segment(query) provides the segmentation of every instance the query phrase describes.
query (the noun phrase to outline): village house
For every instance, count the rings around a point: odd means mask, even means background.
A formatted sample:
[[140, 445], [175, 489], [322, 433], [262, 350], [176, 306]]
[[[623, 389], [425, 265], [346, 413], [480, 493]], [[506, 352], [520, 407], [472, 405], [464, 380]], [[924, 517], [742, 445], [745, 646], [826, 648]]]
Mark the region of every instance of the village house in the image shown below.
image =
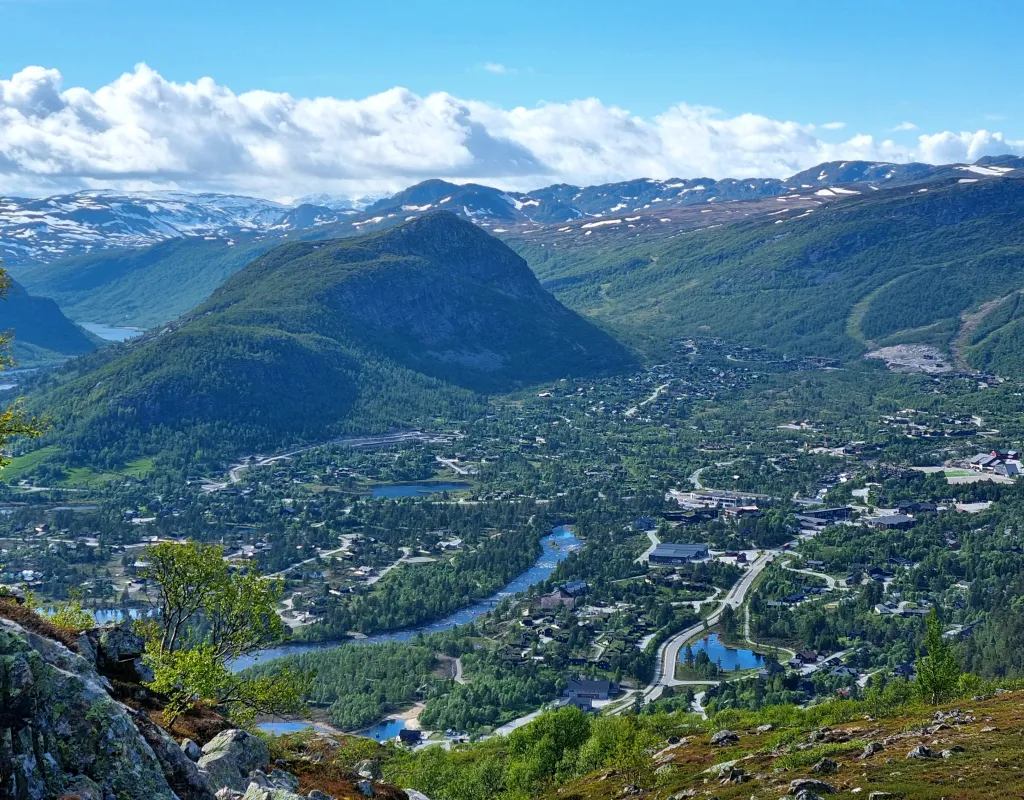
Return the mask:
[[654, 565], [661, 565], [676, 566], [707, 558], [709, 554], [709, 544], [685, 544], [663, 543], [656, 546], [649, 556], [649, 564]]

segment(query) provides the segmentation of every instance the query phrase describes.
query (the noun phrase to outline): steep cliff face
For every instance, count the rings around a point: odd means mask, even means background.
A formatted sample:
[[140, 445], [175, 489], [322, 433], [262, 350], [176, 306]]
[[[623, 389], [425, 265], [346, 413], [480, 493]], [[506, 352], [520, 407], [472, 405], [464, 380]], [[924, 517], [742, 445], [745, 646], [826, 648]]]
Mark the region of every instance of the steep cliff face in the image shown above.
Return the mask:
[[[136, 665], [138, 642], [129, 630], [108, 626], [61, 642], [0, 616], [0, 798], [7, 800], [268, 800], [297, 800], [304, 796], [319, 800], [371, 797], [406, 800], [406, 792], [350, 771], [333, 770], [325, 777], [314, 774], [301, 778], [274, 765], [266, 742], [245, 730], [224, 730], [201, 747], [187, 739], [179, 743], [146, 715], [115, 700], [106, 672], [124, 687]], [[288, 768], [314, 772], [324, 753], [294, 754]], [[11, 614], [6, 606], [0, 613], [21, 618], [28, 626], [53, 634], [28, 611]]]
[[127, 709], [111, 698], [100, 676], [88, 660], [63, 645], [31, 632], [11, 621], [0, 619], [0, 787], [4, 796], [19, 800], [42, 800], [64, 794], [100, 800], [110, 797], [127, 800], [173, 800], [176, 796], [167, 781], [156, 756], [137, 729]]

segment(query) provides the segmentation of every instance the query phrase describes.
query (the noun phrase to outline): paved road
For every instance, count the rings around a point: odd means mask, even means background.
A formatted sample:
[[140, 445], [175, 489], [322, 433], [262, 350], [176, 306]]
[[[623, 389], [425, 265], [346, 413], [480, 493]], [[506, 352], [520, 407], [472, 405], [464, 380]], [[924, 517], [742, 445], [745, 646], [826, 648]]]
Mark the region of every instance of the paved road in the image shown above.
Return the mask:
[[669, 384], [667, 383], [657, 387], [651, 395], [637, 405], [627, 410], [624, 414], [624, 417], [631, 418], [636, 416], [641, 408], [657, 400], [661, 393], [668, 388]]
[[647, 531], [646, 534], [652, 544], [641, 556], [634, 560], [636, 564], [647, 563], [651, 554], [657, 546], [661, 544], [661, 541], [655, 531]]
[[844, 585], [839, 585], [834, 577], [826, 574], [806, 569], [799, 569], [791, 566], [792, 562], [786, 561], [782, 565], [786, 570], [818, 578], [824, 580], [829, 590], [837, 590], [844, 591], [850, 588]]
[[[645, 703], [660, 696], [665, 686], [690, 685], [709, 682], [691, 682], [678, 680], [675, 676], [675, 666], [679, 661], [679, 656], [686, 642], [702, 633], [705, 629], [705, 620], [672, 636], [659, 648], [654, 678], [644, 691]], [[758, 576], [780, 551], [769, 550], [765, 552], [754, 561], [739, 580], [727, 593], [718, 606], [706, 619], [706, 624], [709, 628], [718, 622], [726, 605], [736, 609], [742, 605], [749, 590]]]

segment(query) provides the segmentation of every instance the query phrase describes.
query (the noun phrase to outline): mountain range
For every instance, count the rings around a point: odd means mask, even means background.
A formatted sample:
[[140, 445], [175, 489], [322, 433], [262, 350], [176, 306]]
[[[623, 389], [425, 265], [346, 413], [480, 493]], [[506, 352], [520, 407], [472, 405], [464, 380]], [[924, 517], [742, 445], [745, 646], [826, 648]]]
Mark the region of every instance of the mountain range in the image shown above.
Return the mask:
[[541, 381], [628, 369], [634, 362], [629, 351], [597, 327], [564, 307], [541, 287], [523, 259], [483, 230], [449, 213], [435, 212], [379, 233], [328, 241], [286, 243], [258, 258], [223, 283], [206, 302], [187, 315], [140, 338], [75, 361], [49, 378], [40, 393], [58, 426], [54, 433], [62, 442], [110, 440], [140, 448], [154, 436], [164, 448], [174, 435], [197, 436], [207, 450], [230, 441], [228, 450], [259, 449], [301, 440], [318, 440], [347, 431], [377, 431], [480, 413], [477, 392], [504, 392]]
[[0, 238], [8, 267], [46, 263], [97, 252], [147, 246], [178, 237], [233, 240], [241, 234], [277, 234], [339, 224], [363, 232], [385, 223], [394, 224], [416, 214], [443, 208], [483, 225], [564, 223], [586, 218], [775, 197], [802, 190], [861, 183], [874, 188], [918, 183], [943, 177], [995, 177], [1024, 167], [1024, 157], [985, 157], [974, 164], [931, 165], [920, 163], [901, 164], [858, 161], [824, 163], [783, 180], [771, 178], [727, 179], [696, 178], [642, 179], [585, 187], [557, 184], [528, 192], [507, 192], [493, 187], [428, 180], [381, 200], [341, 198], [330, 194], [307, 195], [290, 206], [254, 197], [212, 193], [87, 191], [38, 199], [0, 198]]
[[[1021, 175], [1024, 159], [998, 156], [967, 165], [886, 164], [870, 162], [829, 162], [786, 180], [640, 180], [584, 188], [557, 184], [525, 195], [474, 184], [461, 185], [429, 180], [362, 208], [338, 209], [345, 204], [327, 196], [309, 198], [332, 206], [303, 202], [290, 208], [260, 200], [212, 195], [106, 195], [96, 192], [25, 203], [25, 216], [17, 203], [7, 202], [7, 212], [0, 212], [0, 231], [5, 249], [12, 240], [22, 247], [20, 259], [7, 260], [12, 273], [33, 293], [54, 299], [72, 320], [149, 328], [174, 319], [204, 301], [221, 282], [254, 258], [286, 240], [347, 237], [386, 228], [435, 210], [448, 210], [488, 230], [531, 255], [530, 260], [545, 281], [550, 252], [539, 253], [536, 243], [560, 252], [570, 247], [593, 250], [615, 246], [618, 239], [660, 240], [745, 219], [779, 214], [783, 208], [810, 211], [849, 197], [895, 187], [921, 185], [934, 181], [977, 182]], [[47, 262], [24, 260], [32, 255], [31, 243], [49, 239], [55, 255], [80, 254]], [[116, 249], [97, 249], [109, 231]], [[70, 218], [61, 220], [55, 209], [64, 209]]]

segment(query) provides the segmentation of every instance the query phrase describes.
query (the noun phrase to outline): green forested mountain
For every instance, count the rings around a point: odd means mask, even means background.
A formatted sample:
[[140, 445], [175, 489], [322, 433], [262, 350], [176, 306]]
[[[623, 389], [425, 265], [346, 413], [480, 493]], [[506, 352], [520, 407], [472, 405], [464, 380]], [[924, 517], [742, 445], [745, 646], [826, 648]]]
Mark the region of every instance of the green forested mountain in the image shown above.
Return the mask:
[[815, 210], [747, 221], [637, 244], [627, 236], [606, 239], [601, 249], [561, 248], [523, 236], [509, 241], [531, 264], [543, 283], [567, 305], [618, 330], [638, 342], [656, 344], [681, 335], [714, 336], [795, 354], [851, 358], [877, 347], [900, 343], [921, 343], [954, 350], [974, 366], [1024, 369], [1017, 292], [1024, 284], [1024, 180], [1007, 177], [970, 184], [956, 179], [853, 196]]
[[45, 381], [34, 398], [56, 421], [54, 435], [67, 447], [95, 456], [114, 447], [118, 455], [139, 450], [173, 448], [175, 439], [187, 438], [187, 447], [233, 452], [319, 438], [349, 430], [365, 432], [441, 419], [462, 419], [478, 410], [476, 393], [502, 391], [546, 380], [622, 369], [633, 363], [629, 352], [603, 332], [561, 305], [542, 289], [522, 258], [477, 227], [446, 213], [434, 213], [388, 231], [359, 238], [287, 244], [272, 250], [229, 279], [208, 301], [177, 322], [135, 341], [79, 361]]
[[23, 366], [32, 366], [61, 360], [93, 351], [100, 344], [98, 340], [66, 318], [53, 300], [31, 295], [18, 283], [12, 282], [4, 301], [0, 303], [0, 330], [15, 330], [13, 354], [17, 362]]

